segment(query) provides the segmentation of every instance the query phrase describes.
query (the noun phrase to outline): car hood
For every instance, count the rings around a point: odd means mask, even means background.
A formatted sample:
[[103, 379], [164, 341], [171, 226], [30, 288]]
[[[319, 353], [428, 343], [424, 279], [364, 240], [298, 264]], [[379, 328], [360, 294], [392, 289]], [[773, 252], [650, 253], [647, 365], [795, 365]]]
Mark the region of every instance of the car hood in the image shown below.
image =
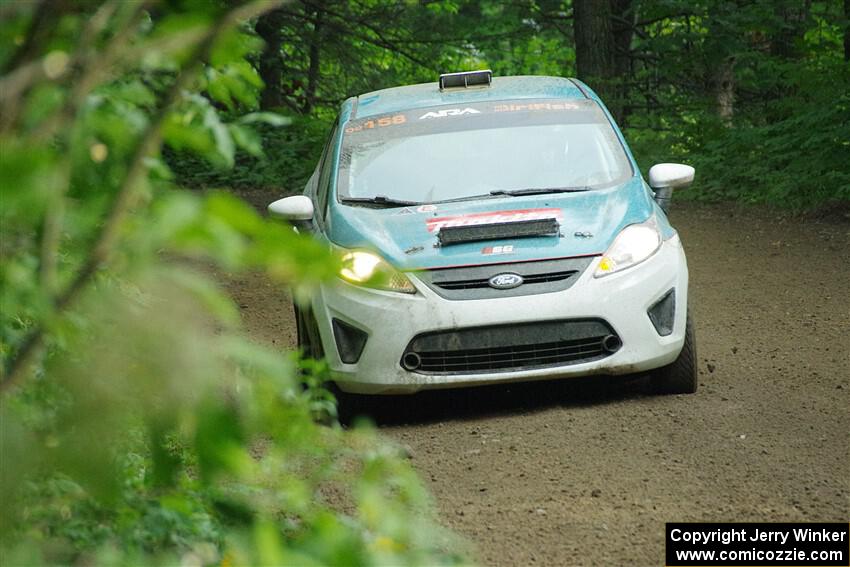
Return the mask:
[[[411, 270], [598, 255], [604, 253], [618, 233], [627, 225], [646, 220], [653, 213], [653, 202], [640, 178], [635, 177], [623, 184], [612, 188], [585, 192], [498, 198], [386, 209], [334, 204], [327, 222], [327, 234], [331, 242], [346, 248], [363, 248], [377, 252], [399, 269]], [[557, 236], [540, 236], [469, 242], [439, 246], [437, 236], [440, 227], [483, 223], [506, 222], [553, 217], [559, 219], [561, 235]]]

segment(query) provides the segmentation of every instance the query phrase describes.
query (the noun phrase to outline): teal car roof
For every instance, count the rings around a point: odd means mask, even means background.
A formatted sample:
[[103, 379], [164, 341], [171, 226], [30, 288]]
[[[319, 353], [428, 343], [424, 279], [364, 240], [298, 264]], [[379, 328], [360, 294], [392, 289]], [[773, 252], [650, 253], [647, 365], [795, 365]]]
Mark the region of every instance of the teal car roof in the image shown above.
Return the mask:
[[358, 118], [419, 108], [475, 102], [526, 99], [596, 99], [595, 94], [583, 84], [577, 80], [558, 77], [542, 76], [511, 76], [509, 77], [493, 77], [491, 86], [440, 90], [437, 82], [426, 83], [383, 89], [363, 94], [348, 100], [344, 106], [343, 114], [347, 114], [346, 119]]

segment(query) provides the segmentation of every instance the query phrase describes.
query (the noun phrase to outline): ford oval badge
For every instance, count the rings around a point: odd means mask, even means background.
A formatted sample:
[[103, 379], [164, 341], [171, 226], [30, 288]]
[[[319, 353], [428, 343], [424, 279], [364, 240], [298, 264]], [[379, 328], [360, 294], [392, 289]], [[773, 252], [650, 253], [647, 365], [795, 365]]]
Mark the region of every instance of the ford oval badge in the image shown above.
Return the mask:
[[520, 275], [513, 273], [503, 273], [492, 276], [488, 281], [489, 286], [496, 289], [510, 289], [515, 288], [523, 284], [524, 280]]

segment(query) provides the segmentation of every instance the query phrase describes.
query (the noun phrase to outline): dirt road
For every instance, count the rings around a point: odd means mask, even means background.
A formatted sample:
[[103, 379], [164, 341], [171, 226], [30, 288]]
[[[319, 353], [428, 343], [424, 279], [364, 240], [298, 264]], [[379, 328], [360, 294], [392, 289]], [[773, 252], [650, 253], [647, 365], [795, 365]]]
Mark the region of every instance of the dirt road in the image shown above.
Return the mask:
[[[670, 216], [682, 235], [690, 263], [692, 308], [696, 317], [701, 390], [692, 396], [651, 397], [639, 381], [576, 380], [434, 393], [392, 400], [392, 408], [378, 410], [374, 416], [386, 434], [411, 449], [412, 461], [433, 492], [443, 522], [476, 544], [481, 563], [489, 565], [662, 565], [665, 521], [844, 521], [850, 520], [850, 223], [846, 219], [817, 222], [786, 218], [774, 213], [726, 206], [679, 204]], [[292, 316], [284, 294], [259, 278], [250, 278], [232, 286], [251, 332], [259, 339], [285, 348], [295, 343]]]

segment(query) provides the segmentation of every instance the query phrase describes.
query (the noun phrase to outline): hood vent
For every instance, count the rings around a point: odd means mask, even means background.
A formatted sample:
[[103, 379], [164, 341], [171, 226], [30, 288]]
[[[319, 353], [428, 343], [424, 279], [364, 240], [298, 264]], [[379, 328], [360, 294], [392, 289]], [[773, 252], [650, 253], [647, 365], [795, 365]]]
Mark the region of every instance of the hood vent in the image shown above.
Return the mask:
[[557, 219], [549, 218], [503, 223], [497, 223], [462, 226], [444, 227], [439, 230], [437, 237], [440, 246], [469, 242], [543, 236], [560, 236], [560, 226]]

